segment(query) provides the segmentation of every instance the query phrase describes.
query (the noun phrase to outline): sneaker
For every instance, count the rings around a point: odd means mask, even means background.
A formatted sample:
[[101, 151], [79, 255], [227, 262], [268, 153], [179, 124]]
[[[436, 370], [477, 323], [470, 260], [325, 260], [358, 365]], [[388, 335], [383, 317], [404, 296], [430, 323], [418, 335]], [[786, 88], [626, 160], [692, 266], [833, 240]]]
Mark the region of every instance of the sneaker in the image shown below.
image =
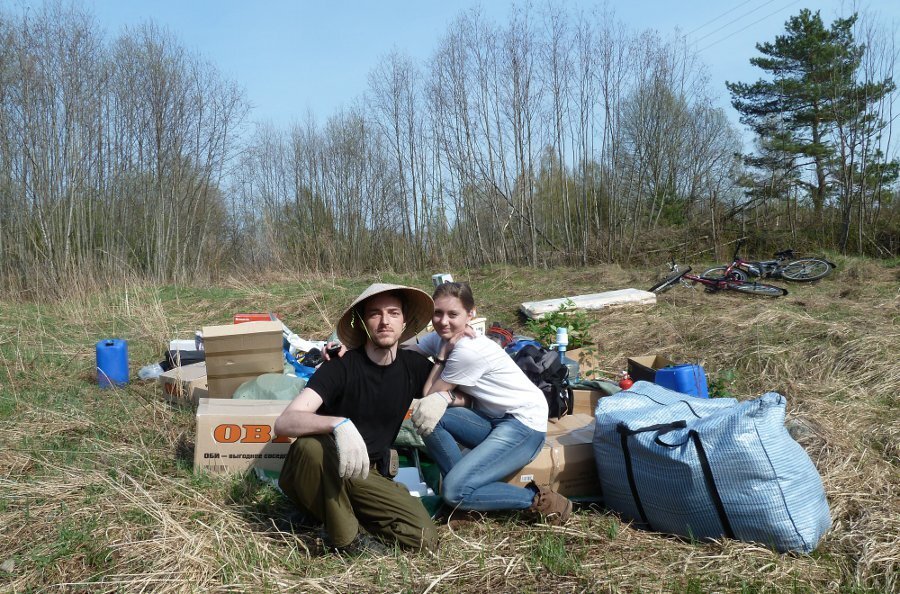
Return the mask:
[[538, 514], [548, 524], [556, 526], [565, 524], [568, 520], [571, 514], [573, 506], [571, 501], [565, 497], [548, 488], [531, 483], [530, 486], [537, 490], [531, 506], [528, 511]]
[[336, 551], [340, 554], [353, 557], [365, 555], [376, 556], [385, 556], [391, 554], [392, 549], [376, 538], [368, 534], [360, 533], [349, 544], [342, 547], [335, 547]]

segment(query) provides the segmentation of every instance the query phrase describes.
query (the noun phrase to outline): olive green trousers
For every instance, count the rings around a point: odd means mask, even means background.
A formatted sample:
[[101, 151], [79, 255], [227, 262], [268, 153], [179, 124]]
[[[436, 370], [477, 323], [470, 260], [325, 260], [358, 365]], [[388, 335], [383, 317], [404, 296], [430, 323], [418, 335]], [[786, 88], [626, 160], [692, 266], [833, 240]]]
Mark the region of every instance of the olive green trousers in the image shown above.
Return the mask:
[[358, 534], [361, 526], [369, 533], [389, 543], [395, 541], [406, 548], [436, 550], [438, 542], [437, 530], [428, 513], [418, 498], [411, 496], [405, 486], [382, 476], [373, 467], [366, 479], [341, 479], [338, 474], [338, 454], [332, 435], [315, 435], [298, 438], [292, 445], [279, 478], [279, 484], [284, 493], [303, 511], [322, 521], [333, 545], [340, 547], [350, 544]]

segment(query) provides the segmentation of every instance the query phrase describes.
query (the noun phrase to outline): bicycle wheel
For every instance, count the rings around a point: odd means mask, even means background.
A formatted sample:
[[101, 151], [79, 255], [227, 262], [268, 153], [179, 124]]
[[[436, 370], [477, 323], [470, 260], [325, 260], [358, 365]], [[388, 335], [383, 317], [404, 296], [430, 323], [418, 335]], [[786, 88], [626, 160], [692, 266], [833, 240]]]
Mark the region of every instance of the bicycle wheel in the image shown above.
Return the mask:
[[658, 283], [652, 286], [648, 291], [659, 294], [669, 289], [676, 283], [686, 274], [691, 271], [691, 267], [687, 267], [686, 269], [673, 273]]
[[780, 275], [787, 280], [796, 281], [811, 281], [820, 279], [828, 275], [832, 268], [829, 262], [816, 258], [807, 258], [794, 261], [788, 264], [780, 271]]
[[788, 294], [788, 291], [780, 287], [775, 286], [762, 283], [755, 283], [727, 282], [726, 285], [728, 289], [744, 293], [761, 296], [778, 297]]
[[707, 270], [700, 275], [701, 277], [713, 280], [727, 280], [746, 281], [750, 279], [747, 273], [740, 269], [736, 268], [732, 269], [727, 278], [724, 276], [727, 269], [727, 267], [715, 267]]

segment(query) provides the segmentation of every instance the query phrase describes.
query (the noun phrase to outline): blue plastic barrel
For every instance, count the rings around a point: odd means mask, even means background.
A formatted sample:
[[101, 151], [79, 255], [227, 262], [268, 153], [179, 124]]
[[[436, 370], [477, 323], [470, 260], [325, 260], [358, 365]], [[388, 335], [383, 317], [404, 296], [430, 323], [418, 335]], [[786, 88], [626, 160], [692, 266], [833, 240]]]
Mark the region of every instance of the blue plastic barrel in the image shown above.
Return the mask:
[[96, 355], [98, 383], [101, 388], [107, 388], [113, 385], [123, 385], [129, 382], [127, 342], [122, 339], [103, 339], [96, 344]]
[[655, 383], [666, 388], [682, 393], [702, 398], [708, 398], [708, 388], [705, 373], [702, 366], [694, 364], [681, 364], [656, 370]]

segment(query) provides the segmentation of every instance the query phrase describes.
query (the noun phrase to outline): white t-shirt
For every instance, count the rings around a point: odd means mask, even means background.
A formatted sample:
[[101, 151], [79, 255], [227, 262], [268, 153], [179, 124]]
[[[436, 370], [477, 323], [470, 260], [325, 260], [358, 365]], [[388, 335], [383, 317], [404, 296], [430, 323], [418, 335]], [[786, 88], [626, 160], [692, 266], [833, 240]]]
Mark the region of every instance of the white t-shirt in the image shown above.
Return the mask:
[[[541, 390], [536, 387], [498, 344], [485, 336], [479, 336], [474, 338], [463, 337], [454, 347], [440, 376], [446, 382], [457, 385], [473, 398], [473, 407], [490, 417], [497, 418], [510, 414], [529, 428], [546, 433], [548, 421], [548, 404]], [[420, 339], [417, 346], [430, 356], [435, 356], [440, 350], [442, 339], [433, 331]]]

